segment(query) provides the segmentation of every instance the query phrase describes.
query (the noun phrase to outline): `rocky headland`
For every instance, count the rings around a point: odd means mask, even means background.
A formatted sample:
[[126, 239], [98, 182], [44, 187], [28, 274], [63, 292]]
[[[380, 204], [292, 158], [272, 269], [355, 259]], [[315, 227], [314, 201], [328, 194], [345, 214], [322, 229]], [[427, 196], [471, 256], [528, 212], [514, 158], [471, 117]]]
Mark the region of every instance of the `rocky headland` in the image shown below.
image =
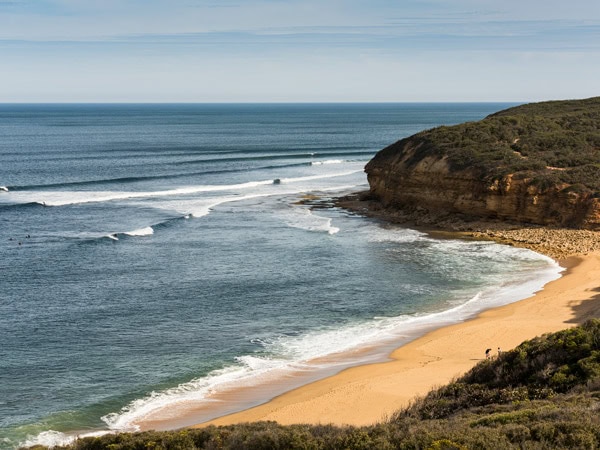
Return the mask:
[[531, 248], [558, 258], [600, 250], [600, 208], [600, 96], [591, 99], [534, 103], [511, 108], [491, 115], [480, 121], [434, 128], [403, 139], [381, 150], [365, 167], [370, 188], [368, 192], [341, 200], [342, 206], [391, 221], [460, 232], [476, 238], [486, 238]]

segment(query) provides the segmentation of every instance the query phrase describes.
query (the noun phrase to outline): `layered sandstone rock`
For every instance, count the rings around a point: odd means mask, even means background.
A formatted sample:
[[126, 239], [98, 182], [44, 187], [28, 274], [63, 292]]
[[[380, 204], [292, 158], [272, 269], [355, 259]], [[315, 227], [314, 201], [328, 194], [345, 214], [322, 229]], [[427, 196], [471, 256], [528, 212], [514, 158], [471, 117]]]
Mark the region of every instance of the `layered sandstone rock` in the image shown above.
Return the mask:
[[471, 170], [451, 170], [445, 157], [426, 157], [413, 166], [406, 163], [413, 152], [418, 151], [407, 143], [402, 151], [393, 158], [376, 157], [368, 163], [365, 169], [370, 187], [371, 194], [380, 201], [385, 208], [417, 209], [421, 208], [433, 212], [444, 212], [459, 213], [476, 218], [497, 218], [535, 224], [600, 229], [600, 200], [589, 193], [579, 193], [568, 190], [569, 185], [561, 184], [542, 190], [530, 184], [531, 178], [509, 174], [501, 179], [490, 182], [483, 181]]
[[[479, 167], [456, 167], [452, 160], [452, 149], [447, 145], [436, 148], [437, 142], [427, 131], [397, 142], [378, 153], [366, 166], [371, 195], [386, 209], [421, 210], [437, 213], [441, 212], [458, 213], [475, 218], [493, 218], [551, 226], [584, 228], [595, 230], [600, 229], [600, 200], [597, 192], [592, 189], [581, 189], [581, 185], [561, 182], [539, 185], [534, 182], [539, 171], [525, 170], [506, 173], [506, 167], [502, 165], [502, 171], [494, 167], [486, 172]], [[548, 172], [566, 170], [560, 167], [543, 167], [544, 176], [548, 177]], [[469, 133], [477, 125], [469, 125]]]

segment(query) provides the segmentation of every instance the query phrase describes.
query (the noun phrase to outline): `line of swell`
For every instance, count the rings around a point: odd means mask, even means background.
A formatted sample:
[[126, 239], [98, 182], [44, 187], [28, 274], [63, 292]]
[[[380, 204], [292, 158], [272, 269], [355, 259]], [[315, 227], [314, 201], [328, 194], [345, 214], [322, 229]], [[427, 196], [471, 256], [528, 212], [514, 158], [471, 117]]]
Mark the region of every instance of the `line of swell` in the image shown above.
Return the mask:
[[[225, 150], [215, 150], [214, 146], [201, 147], [197, 146], [193, 147], [169, 147], [169, 151], [157, 155], [160, 156], [168, 156], [174, 154], [180, 155], [196, 153], [195, 154], [218, 155], [256, 152], [260, 151], [277, 152], [277, 149], [265, 149], [261, 146], [252, 147], [247, 145], [237, 148], [233, 148]], [[340, 146], [307, 145], [293, 149], [299, 152], [309, 152], [321, 150], [341, 150], [364, 149], [364, 146], [353, 145]], [[130, 148], [126, 149], [112, 148], [102, 149], [103, 155], [107, 152], [117, 153], [121, 152], [152, 153], [152, 156], [157, 156], [156, 151], [164, 151], [166, 147], [154, 148], [146, 148]]]
[[[204, 148], [190, 147], [191, 148], [181, 147], [169, 148], [169, 151], [165, 151], [165, 147], [155, 148], [120, 148], [114, 149], [110, 148], [102, 149], [99, 154], [73, 156], [60, 154], [56, 155], [54, 151], [8, 152], [3, 156], [14, 156], [20, 159], [25, 155], [29, 155], [44, 156], [44, 159], [49, 160], [65, 161], [72, 160], [106, 160], [106, 153], [115, 153], [115, 158], [124, 159], [132, 159], [148, 157], [148, 156], [159, 157], [202, 156], [202, 155], [213, 156], [233, 155], [236, 154], [265, 152], [274, 153], [281, 151], [277, 149], [267, 150], [260, 148], [254, 149], [250, 147], [244, 147], [239, 149], [225, 150], [217, 150], [213, 146]], [[308, 154], [320, 151], [327, 151], [329, 152], [339, 150], [347, 151], [352, 150], [365, 150], [364, 146], [352, 146], [307, 146], [295, 149], [304, 154]], [[16, 161], [10, 158], [6, 161]]]
[[[68, 187], [101, 185], [123, 183], [131, 183], [155, 180], [161, 180], [176, 179], [197, 176], [242, 172], [247, 172], [247, 170], [239, 169], [225, 169], [221, 170], [201, 171], [172, 174], [129, 177], [114, 178], [94, 180], [89, 180], [59, 183], [23, 185], [8, 186], [6, 191], [20, 191]], [[311, 165], [311, 161], [299, 163], [261, 166], [252, 169], [253, 171], [279, 169]]]
[[40, 207], [44, 207], [45, 206], [41, 203], [37, 202], [30, 202], [26, 203], [16, 203], [4, 204], [0, 204], [0, 210], [7, 210], [27, 209]]
[[233, 162], [258, 161], [263, 160], [294, 159], [302, 159], [318, 157], [321, 158], [340, 158], [347, 159], [353, 157], [372, 157], [374, 153], [373, 151], [366, 151], [351, 152], [324, 152], [304, 153], [282, 154], [271, 155], [251, 156], [243, 158], [226, 158], [204, 159], [190, 160], [174, 162], [169, 164], [176, 165], [185, 165], [203, 163], [224, 163], [229, 164]]

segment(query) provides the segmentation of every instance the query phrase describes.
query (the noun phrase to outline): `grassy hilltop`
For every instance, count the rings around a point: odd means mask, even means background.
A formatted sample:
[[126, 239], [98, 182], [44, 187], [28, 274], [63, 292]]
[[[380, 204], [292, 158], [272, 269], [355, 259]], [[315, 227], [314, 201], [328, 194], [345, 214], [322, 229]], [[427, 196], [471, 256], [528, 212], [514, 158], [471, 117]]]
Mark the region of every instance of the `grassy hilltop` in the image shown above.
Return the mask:
[[[531, 184], [547, 186], [563, 183], [571, 185], [571, 189], [588, 192], [600, 195], [600, 96], [583, 100], [555, 101], [528, 104], [507, 109], [493, 114], [480, 121], [439, 127], [419, 133], [406, 139], [421, 147], [411, 163], [416, 163], [426, 156], [437, 155], [446, 156], [451, 167], [456, 170], [469, 168], [475, 170], [482, 179], [490, 180], [499, 179], [509, 174], [520, 174], [532, 179]], [[401, 140], [383, 151], [393, 153], [405, 140]]]
[[600, 320], [593, 319], [580, 326], [527, 341], [493, 360], [482, 361], [466, 374], [452, 383], [431, 392], [406, 409], [398, 412], [387, 422], [367, 427], [345, 427], [300, 425], [284, 426], [268, 422], [175, 431], [109, 435], [97, 438], [85, 438], [66, 448], [79, 450], [160, 449], [435, 449], [592, 449], [600, 446]]

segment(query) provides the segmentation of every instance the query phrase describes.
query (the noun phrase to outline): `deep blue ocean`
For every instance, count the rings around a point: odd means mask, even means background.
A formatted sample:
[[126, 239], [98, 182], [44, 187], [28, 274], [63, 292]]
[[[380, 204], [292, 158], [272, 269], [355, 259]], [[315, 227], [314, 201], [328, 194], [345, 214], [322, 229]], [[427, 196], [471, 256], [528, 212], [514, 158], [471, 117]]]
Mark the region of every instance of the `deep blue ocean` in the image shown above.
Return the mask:
[[[61, 443], [76, 435], [135, 429], [142, 423], [157, 421], [164, 428], [194, 423], [266, 400], [280, 391], [367, 360], [384, 359], [388, 351], [430, 328], [467, 319], [485, 308], [522, 299], [560, 275], [556, 262], [532, 252], [487, 242], [433, 239], [419, 232], [379, 222], [330, 206], [330, 198], [367, 189], [363, 166], [380, 148], [423, 129], [481, 119], [509, 104], [182, 104], [178, 105], [0, 105], [0, 448], [12, 448], [24, 443]], [[221, 393], [242, 392], [230, 402], [216, 401]], [[313, 208], [301, 202], [308, 197], [323, 207]], [[186, 422], [176, 419], [188, 410]]]

